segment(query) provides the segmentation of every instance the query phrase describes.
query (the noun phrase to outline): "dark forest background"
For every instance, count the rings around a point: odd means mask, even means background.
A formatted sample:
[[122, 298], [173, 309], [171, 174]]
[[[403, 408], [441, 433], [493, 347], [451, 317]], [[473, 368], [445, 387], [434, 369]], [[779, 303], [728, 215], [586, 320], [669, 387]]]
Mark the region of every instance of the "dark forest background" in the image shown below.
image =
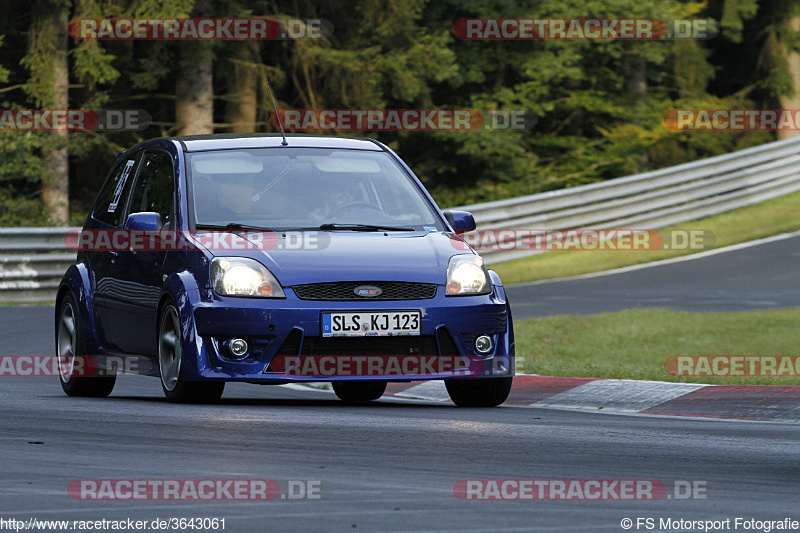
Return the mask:
[[[800, 0], [542, 0], [538, 1], [440, 0], [277, 1], [251, 0], [0, 0], [0, 108], [144, 109], [154, 120], [147, 130], [131, 132], [38, 132], [0, 131], [0, 225], [81, 224], [117, 152], [149, 137], [218, 132], [271, 132], [271, 104], [264, 83], [269, 78], [280, 107], [305, 109], [462, 108], [533, 111], [540, 117], [536, 128], [526, 131], [420, 132], [348, 132], [343, 135], [374, 136], [396, 150], [413, 168], [443, 207], [515, 196], [583, 184], [677, 164], [774, 140], [776, 133], [673, 131], [664, 126], [664, 114], [671, 109], [741, 108], [800, 109]], [[181, 18], [189, 16], [323, 18], [333, 24], [333, 34], [322, 40], [246, 41], [76, 41], [66, 34], [67, 21], [77, 18]], [[462, 17], [578, 18], [593, 17], [712, 19], [719, 22], [719, 36], [705, 40], [622, 41], [463, 41], [453, 36], [452, 23]]]

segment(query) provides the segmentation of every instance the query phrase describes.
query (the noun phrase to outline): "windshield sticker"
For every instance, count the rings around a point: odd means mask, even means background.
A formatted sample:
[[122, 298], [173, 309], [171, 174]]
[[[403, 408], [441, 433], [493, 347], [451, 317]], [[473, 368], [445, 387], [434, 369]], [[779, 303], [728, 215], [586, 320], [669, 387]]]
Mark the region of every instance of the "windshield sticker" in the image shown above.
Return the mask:
[[107, 211], [111, 213], [115, 212], [119, 202], [124, 186], [132, 168], [135, 162], [134, 160], [128, 160], [118, 183], [114, 192], [113, 200], [109, 206]]

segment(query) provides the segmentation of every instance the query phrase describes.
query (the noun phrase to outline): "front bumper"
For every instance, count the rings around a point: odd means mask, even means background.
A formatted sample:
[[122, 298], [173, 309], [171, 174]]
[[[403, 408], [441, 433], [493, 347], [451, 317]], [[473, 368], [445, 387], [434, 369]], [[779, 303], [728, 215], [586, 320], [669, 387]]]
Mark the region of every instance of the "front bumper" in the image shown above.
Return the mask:
[[[491, 294], [478, 296], [444, 297], [442, 287], [434, 298], [421, 300], [379, 301], [317, 301], [299, 300], [290, 287], [286, 289], [286, 299], [261, 299], [222, 297], [209, 290], [200, 290], [199, 300], [191, 307], [195, 333], [192, 346], [197, 359], [184, 357], [188, 380], [240, 381], [266, 384], [296, 382], [375, 380], [398, 381], [461, 378], [506, 377], [514, 375], [514, 344], [510, 313], [502, 286], [495, 285]], [[420, 336], [386, 336], [382, 337], [326, 338], [321, 336], [321, 312], [342, 311], [382, 311], [420, 310], [422, 319]], [[428, 362], [440, 356], [442, 364], [429, 366], [424, 373], [400, 373], [396, 371], [366, 375], [362, 372], [325, 372], [318, 375], [289, 371], [279, 362], [297, 358], [326, 356], [329, 361], [367, 356], [402, 359], [424, 358]], [[246, 357], [235, 361], [222, 347], [224, 342], [233, 338], [245, 338], [250, 348]], [[494, 341], [494, 350], [480, 356], [474, 349], [475, 337], [488, 334]], [[461, 370], [453, 371], [450, 364], [455, 358], [462, 361]]]

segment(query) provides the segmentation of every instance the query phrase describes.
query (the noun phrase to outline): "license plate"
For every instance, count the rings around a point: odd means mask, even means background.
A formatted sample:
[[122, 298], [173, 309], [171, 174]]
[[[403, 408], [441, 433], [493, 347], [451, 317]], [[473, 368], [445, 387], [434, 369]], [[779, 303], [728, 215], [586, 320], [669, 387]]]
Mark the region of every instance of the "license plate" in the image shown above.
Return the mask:
[[322, 337], [330, 337], [386, 336], [409, 335], [420, 335], [421, 311], [382, 311], [380, 312], [348, 312], [322, 313]]

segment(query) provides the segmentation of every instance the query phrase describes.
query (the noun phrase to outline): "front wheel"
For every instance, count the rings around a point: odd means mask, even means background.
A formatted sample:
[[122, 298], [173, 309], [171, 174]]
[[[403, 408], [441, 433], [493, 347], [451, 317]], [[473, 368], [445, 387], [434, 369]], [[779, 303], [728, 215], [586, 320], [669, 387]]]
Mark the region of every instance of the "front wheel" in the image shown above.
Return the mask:
[[332, 384], [333, 389], [338, 398], [343, 401], [353, 403], [363, 403], [379, 399], [385, 391], [387, 384], [386, 382], [376, 381], [340, 382], [333, 381]]
[[85, 352], [81, 321], [76, 300], [71, 292], [67, 292], [58, 309], [58, 320], [56, 328], [56, 347], [59, 358], [59, 375], [62, 388], [68, 396], [79, 397], [106, 397], [112, 392], [115, 385], [116, 375], [102, 377], [84, 376], [78, 376], [86, 371], [88, 361]]
[[159, 367], [162, 386], [165, 396], [169, 401], [179, 403], [213, 403], [219, 400], [223, 394], [225, 382], [188, 382], [183, 380], [182, 367], [182, 329], [178, 311], [174, 303], [171, 302], [164, 306], [159, 319], [158, 342]]
[[505, 377], [501, 378], [472, 379], [452, 380], [446, 380], [445, 383], [448, 393], [452, 401], [459, 407], [494, 407], [503, 403], [507, 398], [510, 392], [512, 384], [512, 377]]

